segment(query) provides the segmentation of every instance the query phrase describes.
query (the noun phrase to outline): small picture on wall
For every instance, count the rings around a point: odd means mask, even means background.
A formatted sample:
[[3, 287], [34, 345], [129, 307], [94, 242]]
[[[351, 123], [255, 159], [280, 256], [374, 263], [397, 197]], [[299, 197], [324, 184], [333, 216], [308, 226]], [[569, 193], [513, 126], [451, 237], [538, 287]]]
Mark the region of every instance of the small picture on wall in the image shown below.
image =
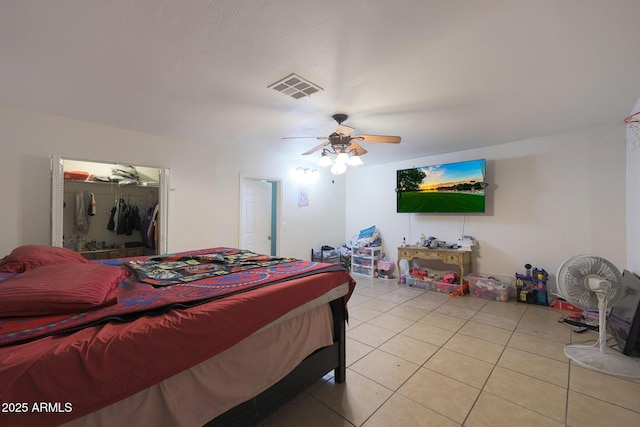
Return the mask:
[[309, 204], [309, 200], [308, 189], [305, 187], [299, 187], [298, 192], [298, 206], [308, 206]]

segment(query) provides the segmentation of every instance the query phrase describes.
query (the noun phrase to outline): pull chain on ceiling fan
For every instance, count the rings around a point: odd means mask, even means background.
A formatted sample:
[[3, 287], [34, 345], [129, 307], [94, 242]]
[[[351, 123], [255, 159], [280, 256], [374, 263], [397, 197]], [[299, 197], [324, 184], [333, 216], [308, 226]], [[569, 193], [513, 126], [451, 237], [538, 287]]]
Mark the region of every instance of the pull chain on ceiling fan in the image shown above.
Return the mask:
[[368, 152], [359, 143], [365, 142], [382, 143], [390, 143], [395, 144], [400, 143], [401, 139], [399, 136], [368, 135], [362, 134], [352, 135], [354, 128], [341, 124], [349, 117], [345, 114], [334, 114], [332, 117], [338, 124], [337, 130], [327, 137], [286, 137], [282, 139], [312, 138], [326, 141], [319, 145], [301, 154], [308, 155], [322, 149], [320, 161], [317, 163], [321, 166], [332, 166], [331, 172], [335, 174], [341, 174], [345, 172], [348, 166], [356, 166], [363, 163], [360, 157]]

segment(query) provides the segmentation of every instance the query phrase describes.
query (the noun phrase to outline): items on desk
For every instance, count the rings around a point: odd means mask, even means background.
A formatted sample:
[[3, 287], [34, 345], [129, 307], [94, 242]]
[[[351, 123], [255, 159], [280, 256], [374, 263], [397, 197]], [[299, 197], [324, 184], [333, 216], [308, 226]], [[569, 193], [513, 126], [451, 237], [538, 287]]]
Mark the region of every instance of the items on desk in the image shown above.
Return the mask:
[[458, 241], [457, 246], [460, 248], [469, 250], [473, 249], [471, 248], [476, 245], [476, 243], [475, 239], [471, 236], [463, 236], [462, 238], [458, 239]]

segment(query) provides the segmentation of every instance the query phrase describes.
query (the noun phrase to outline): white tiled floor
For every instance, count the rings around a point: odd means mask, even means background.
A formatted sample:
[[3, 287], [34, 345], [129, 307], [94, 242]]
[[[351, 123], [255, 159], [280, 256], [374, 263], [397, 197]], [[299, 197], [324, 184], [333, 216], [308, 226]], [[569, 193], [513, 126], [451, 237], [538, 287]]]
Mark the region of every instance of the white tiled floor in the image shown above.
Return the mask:
[[574, 427], [607, 426], [640, 426], [640, 380], [622, 379], [579, 367], [565, 357], [562, 347], [569, 342], [596, 341], [596, 332], [574, 334], [570, 326], [557, 322], [562, 313], [549, 307], [485, 300], [468, 296], [460, 297], [399, 285], [396, 281], [372, 279], [354, 275], [358, 283], [349, 304], [350, 321], [347, 330], [347, 381], [337, 385], [330, 374], [289, 403], [286, 407], [264, 423], [264, 427], [287, 426], [325, 427], [342, 426], [388, 427], [419, 426], [570, 426]]

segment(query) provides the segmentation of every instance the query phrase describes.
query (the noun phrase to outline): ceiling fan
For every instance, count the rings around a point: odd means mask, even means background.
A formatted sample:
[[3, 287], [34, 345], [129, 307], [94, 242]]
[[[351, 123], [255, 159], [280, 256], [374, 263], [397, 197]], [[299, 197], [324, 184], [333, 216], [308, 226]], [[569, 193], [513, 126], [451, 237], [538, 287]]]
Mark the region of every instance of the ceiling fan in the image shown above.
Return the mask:
[[[322, 149], [322, 155], [318, 165], [325, 166], [333, 165], [331, 171], [335, 174], [345, 173], [347, 165], [355, 166], [362, 164], [360, 156], [368, 152], [359, 144], [364, 142], [383, 143], [390, 143], [395, 144], [400, 143], [401, 139], [399, 136], [368, 135], [364, 134], [352, 135], [354, 128], [341, 124], [349, 117], [345, 114], [334, 114], [332, 117], [338, 124], [337, 130], [326, 137], [284, 137], [284, 139], [312, 138], [326, 141], [319, 145], [301, 154], [308, 155]], [[336, 156], [335, 163], [330, 156]]]

